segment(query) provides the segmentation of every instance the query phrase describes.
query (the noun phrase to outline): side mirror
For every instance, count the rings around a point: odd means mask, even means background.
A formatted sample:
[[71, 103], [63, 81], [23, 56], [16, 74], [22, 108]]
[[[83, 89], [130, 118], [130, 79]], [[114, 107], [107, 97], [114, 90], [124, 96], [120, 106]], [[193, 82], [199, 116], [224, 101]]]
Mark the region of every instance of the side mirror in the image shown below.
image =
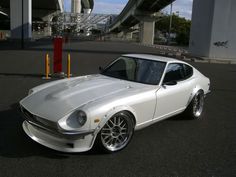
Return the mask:
[[177, 85], [177, 81], [171, 81], [163, 83], [163, 85], [172, 86]]

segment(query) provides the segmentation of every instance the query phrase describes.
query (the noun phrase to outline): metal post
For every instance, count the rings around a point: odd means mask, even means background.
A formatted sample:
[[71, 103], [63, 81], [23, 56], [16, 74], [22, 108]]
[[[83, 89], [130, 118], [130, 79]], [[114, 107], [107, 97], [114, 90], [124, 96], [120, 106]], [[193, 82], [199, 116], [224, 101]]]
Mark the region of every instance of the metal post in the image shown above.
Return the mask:
[[71, 74], [71, 60], [70, 53], [68, 53], [67, 64], [67, 78], [70, 78]]
[[24, 49], [24, 0], [22, 0], [22, 10], [21, 8], [22, 12], [22, 21], [21, 34], [21, 48]]
[[49, 54], [46, 54], [45, 57], [45, 76], [41, 79], [49, 80], [47, 79], [51, 79], [51, 77], [49, 77], [50, 71], [50, 61]]
[[171, 32], [172, 24], [173, 12], [172, 14], [173, 8], [173, 3], [171, 3], [170, 14], [170, 19], [169, 30], [168, 43], [169, 46], [171, 39]]

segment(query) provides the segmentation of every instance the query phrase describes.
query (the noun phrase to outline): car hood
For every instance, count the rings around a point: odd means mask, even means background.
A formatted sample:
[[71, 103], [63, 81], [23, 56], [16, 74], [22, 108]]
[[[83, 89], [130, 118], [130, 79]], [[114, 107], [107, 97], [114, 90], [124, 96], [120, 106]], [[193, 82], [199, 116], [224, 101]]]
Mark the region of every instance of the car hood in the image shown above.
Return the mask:
[[[105, 76], [101, 75], [93, 75], [89, 76], [81, 77], [70, 79], [66, 79], [62, 82], [53, 84], [28, 96], [19, 103], [30, 112], [35, 115], [55, 122], [62, 118], [74, 110], [88, 103], [107, 96], [111, 96], [112, 94], [116, 95], [120, 92], [122, 95], [122, 92], [126, 92], [130, 87], [131, 82], [126, 81]], [[139, 85], [135, 82], [134, 85]], [[135, 89], [134, 86], [131, 87]]]

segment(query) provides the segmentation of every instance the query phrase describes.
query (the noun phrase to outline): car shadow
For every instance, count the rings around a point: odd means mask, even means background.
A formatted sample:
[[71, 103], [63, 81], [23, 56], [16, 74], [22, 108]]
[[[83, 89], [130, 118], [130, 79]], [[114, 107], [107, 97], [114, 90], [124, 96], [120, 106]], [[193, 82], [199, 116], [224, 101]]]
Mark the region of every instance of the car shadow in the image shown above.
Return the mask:
[[[195, 119], [191, 117], [186, 113], [182, 112], [184, 113], [181, 113], [175, 116], [169, 118], [164, 121], [188, 121], [199, 120], [197, 119]], [[205, 116], [206, 112], [206, 111], [204, 108], [201, 116], [202, 117], [198, 118], [200, 119]]]
[[183, 114], [179, 114], [170, 118], [166, 119], [166, 121], [187, 121], [192, 119], [190, 118], [186, 115], [182, 113]]
[[13, 106], [12, 104], [9, 110], [5, 110], [0, 112], [0, 156], [1, 156], [9, 158], [20, 158], [32, 156], [43, 156], [45, 157], [59, 159], [68, 157], [68, 155], [59, 153], [55, 151], [51, 150], [40, 145], [31, 140], [24, 132], [22, 128], [22, 125], [23, 119], [20, 115], [18, 108], [18, 104], [14, 104]]
[[6, 110], [0, 112], [0, 156], [10, 158], [21, 158], [35, 156], [40, 156], [53, 159], [63, 159], [68, 158], [73, 155], [102, 155], [101, 151], [98, 149], [93, 148], [93, 149], [87, 152], [81, 153], [65, 153], [52, 150], [41, 145], [35, 142], [28, 137], [23, 130], [22, 125], [22, 124], [24, 120], [21, 116], [19, 109], [19, 105], [18, 104], [15, 104], [11, 105], [10, 109]]

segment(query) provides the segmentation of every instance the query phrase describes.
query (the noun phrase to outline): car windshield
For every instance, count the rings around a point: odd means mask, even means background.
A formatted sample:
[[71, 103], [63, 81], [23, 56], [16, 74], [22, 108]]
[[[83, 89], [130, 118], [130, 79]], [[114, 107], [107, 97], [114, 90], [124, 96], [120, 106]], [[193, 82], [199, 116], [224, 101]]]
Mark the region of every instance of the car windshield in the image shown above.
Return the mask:
[[115, 61], [103, 70], [101, 74], [111, 77], [131, 81], [147, 84], [154, 85], [158, 85], [160, 81], [166, 65], [166, 62], [157, 61], [144, 59], [135, 58], [127, 57], [121, 57]]

